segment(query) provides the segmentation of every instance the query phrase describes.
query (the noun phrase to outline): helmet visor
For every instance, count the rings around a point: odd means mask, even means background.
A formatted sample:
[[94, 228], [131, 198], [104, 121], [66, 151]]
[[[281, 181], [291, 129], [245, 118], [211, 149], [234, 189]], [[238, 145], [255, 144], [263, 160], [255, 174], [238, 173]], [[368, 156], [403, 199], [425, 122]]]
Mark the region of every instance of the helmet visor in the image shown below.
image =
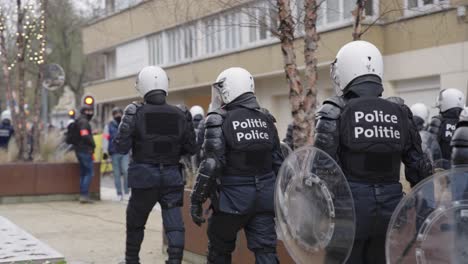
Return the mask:
[[211, 102], [209, 111], [213, 111], [222, 107], [223, 103], [221, 96], [221, 94], [224, 89], [225, 83], [225, 79], [223, 79], [220, 81], [212, 84], [211, 98]]
[[332, 62], [330, 69], [330, 76], [332, 81], [333, 87], [335, 91], [336, 95], [340, 96], [342, 95], [342, 91], [340, 87], [339, 77], [337, 71], [337, 66], [336, 64], [337, 60], [336, 58], [334, 62]]

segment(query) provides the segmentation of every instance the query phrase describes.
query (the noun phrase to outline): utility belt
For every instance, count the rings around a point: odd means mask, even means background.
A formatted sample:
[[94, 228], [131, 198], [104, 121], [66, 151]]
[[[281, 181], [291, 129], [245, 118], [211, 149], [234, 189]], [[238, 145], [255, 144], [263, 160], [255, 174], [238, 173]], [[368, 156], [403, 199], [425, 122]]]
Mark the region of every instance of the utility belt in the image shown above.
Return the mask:
[[386, 183], [376, 184], [367, 183], [355, 182], [350, 181], [349, 183], [351, 190], [353, 194], [358, 196], [363, 195], [368, 195], [370, 190], [375, 196], [377, 196], [389, 194], [393, 194], [397, 193], [402, 192], [402, 187], [401, 183], [397, 182]]
[[340, 157], [343, 166], [343, 170], [346, 176], [350, 181], [354, 181], [368, 183], [390, 183], [399, 182], [401, 161], [400, 153], [395, 152], [393, 153], [380, 153], [372, 152], [366, 153], [354, 152], [350, 152]]
[[262, 182], [272, 178], [275, 177], [275, 176], [272, 170], [270, 173], [266, 173], [262, 175], [252, 175], [247, 177], [242, 175], [238, 176], [222, 176], [217, 179], [217, 184], [221, 186], [235, 186], [250, 185], [254, 185], [258, 186], [262, 184]]
[[227, 175], [245, 176], [262, 175], [269, 173], [272, 169], [272, 158], [271, 151], [267, 150], [258, 150], [254, 151], [231, 151], [226, 154], [227, 163], [224, 170], [226, 176]]

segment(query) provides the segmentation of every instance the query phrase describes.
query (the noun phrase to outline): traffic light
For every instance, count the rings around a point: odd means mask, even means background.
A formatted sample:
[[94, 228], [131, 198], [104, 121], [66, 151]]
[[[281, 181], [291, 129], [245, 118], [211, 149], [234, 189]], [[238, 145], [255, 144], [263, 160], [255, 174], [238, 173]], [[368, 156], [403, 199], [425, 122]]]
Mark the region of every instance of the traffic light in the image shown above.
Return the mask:
[[85, 96], [83, 100], [83, 104], [87, 106], [91, 106], [94, 107], [94, 103], [95, 101], [93, 97], [89, 95], [88, 95], [86, 96]]
[[75, 111], [76, 110], [73, 109], [69, 110], [68, 115], [68, 116], [73, 119], [74, 117], [75, 119]]

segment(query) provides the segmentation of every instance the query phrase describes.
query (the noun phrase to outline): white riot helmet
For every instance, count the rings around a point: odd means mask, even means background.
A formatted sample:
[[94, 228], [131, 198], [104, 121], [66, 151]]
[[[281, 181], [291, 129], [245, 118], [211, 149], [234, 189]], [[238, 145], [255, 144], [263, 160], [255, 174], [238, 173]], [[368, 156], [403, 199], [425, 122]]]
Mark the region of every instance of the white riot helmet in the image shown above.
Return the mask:
[[343, 91], [352, 81], [358, 77], [366, 75], [377, 75], [382, 81], [383, 77], [383, 58], [378, 48], [371, 43], [364, 41], [353, 41], [343, 46], [338, 52], [334, 61], [331, 66], [331, 78], [336, 90], [339, 91]]
[[225, 70], [217, 77], [216, 81], [213, 85], [212, 98], [212, 107], [215, 109], [221, 106], [217, 104], [221, 102], [216, 102], [217, 98], [216, 92], [219, 96], [222, 102], [221, 105], [230, 103], [243, 94], [251, 92], [254, 93], [254, 80], [252, 75], [246, 70], [242, 68], [237, 67], [233, 67]]
[[465, 98], [464, 94], [460, 90], [453, 88], [447, 88], [449, 89], [444, 89], [440, 91], [439, 95], [437, 98], [436, 107], [440, 108], [440, 112], [444, 112], [450, 109], [455, 108], [464, 108], [465, 104]]
[[428, 108], [425, 104], [421, 103], [416, 103], [410, 107], [410, 109], [414, 116], [417, 116], [424, 120], [425, 124], [429, 118], [430, 112]]
[[204, 116], [204, 110], [201, 106], [197, 105], [191, 107], [190, 112], [192, 116], [193, 117], [194, 117], [198, 115]]
[[12, 117], [11, 116], [11, 111], [7, 109], [8, 110], [4, 110], [1, 114], [0, 120], [2, 121], [7, 119], [11, 121]]
[[167, 96], [168, 92], [168, 85], [169, 81], [166, 73], [161, 67], [155, 66], [147, 66], [142, 69], [138, 74], [135, 86], [136, 89], [140, 94], [143, 98], [149, 92], [156, 90], [160, 90], [164, 91]]

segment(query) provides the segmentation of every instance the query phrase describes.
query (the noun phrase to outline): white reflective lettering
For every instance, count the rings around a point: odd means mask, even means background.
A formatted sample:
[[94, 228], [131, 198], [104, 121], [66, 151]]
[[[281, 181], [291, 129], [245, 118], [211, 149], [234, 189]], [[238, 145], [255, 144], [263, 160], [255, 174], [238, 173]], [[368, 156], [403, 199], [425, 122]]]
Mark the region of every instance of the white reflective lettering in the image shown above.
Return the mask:
[[240, 122], [238, 121], [233, 121], [232, 123], [234, 130], [237, 130], [237, 128], [240, 124]]
[[364, 113], [362, 112], [355, 112], [355, 122], [358, 123], [360, 122], [358, 121], [364, 117]]
[[364, 131], [365, 130], [361, 127], [355, 127], [355, 138], [359, 138], [359, 135], [363, 133]]

